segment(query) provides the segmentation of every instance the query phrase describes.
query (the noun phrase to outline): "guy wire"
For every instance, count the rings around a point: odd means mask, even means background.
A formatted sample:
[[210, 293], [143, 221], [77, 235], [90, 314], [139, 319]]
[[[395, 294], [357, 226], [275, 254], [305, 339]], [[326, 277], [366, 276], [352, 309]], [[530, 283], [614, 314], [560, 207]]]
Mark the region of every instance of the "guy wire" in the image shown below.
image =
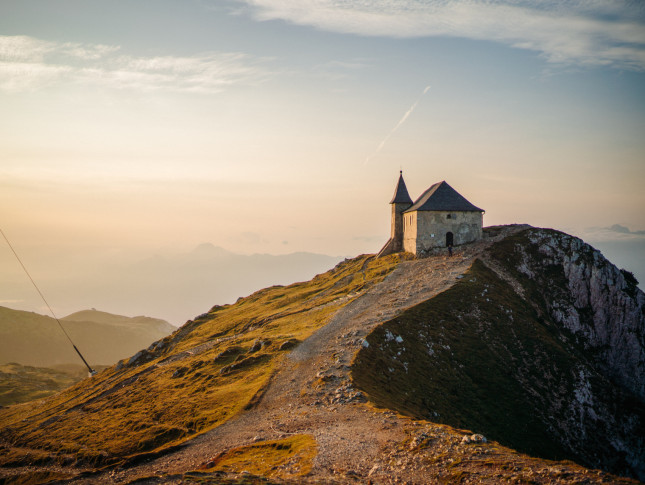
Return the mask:
[[57, 322], [59, 326], [85, 365], [88, 369], [91, 376], [97, 373], [92, 369], [76, 346], [62, 325], [60, 321], [45, 298], [28, 271], [20, 258], [2, 229], [0, 227], [0, 232], [11, 250], [26, 274], [50, 312], [52, 316]]

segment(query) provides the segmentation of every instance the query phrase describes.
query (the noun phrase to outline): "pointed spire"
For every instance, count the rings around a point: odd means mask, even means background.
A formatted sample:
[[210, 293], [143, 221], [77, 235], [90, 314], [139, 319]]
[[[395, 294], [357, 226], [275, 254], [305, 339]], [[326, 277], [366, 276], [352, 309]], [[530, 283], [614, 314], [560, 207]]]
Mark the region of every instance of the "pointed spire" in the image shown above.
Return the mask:
[[402, 203], [412, 204], [412, 200], [407, 190], [402, 174], [402, 169], [400, 175], [395, 191], [394, 195], [389, 204]]

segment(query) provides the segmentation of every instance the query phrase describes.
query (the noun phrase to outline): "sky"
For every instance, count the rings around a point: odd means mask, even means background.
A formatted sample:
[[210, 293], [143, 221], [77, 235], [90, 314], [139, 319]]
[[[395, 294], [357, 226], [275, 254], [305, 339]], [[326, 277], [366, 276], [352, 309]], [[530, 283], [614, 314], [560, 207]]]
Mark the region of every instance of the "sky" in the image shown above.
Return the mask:
[[[640, 268], [645, 257], [645, 98], [645, 6], [639, 1], [415, 0], [0, 0], [0, 226], [48, 292], [70, 273], [84, 267], [88, 278], [113, 264], [146, 259], [156, 254], [185, 253], [206, 242], [240, 254], [310, 252], [342, 257], [377, 252], [389, 237], [389, 202], [401, 169], [413, 199], [434, 183], [444, 179], [474, 204], [485, 209], [484, 225], [523, 223], [563, 230], [593, 242], [630, 244], [627, 268]], [[0, 254], [3, 266], [15, 265], [6, 247]], [[0, 304], [22, 303], [7, 292]]]

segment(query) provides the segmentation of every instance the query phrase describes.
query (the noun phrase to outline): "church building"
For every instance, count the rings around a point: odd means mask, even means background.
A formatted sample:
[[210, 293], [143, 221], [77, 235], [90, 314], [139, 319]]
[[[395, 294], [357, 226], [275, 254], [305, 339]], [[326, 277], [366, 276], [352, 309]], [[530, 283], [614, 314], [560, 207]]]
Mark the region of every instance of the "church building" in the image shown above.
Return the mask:
[[444, 181], [435, 184], [428, 188], [414, 203], [409, 195], [401, 172], [391, 203], [391, 237], [378, 256], [404, 251], [420, 256], [428, 254], [434, 249], [460, 245], [476, 241], [482, 238], [483, 220], [483, 210], [475, 206]]

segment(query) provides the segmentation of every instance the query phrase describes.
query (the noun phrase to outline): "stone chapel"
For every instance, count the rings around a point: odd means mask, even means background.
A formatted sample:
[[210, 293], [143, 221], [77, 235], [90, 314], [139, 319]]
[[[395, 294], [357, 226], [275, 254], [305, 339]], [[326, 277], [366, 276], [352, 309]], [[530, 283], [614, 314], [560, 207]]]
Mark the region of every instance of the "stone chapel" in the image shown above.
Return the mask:
[[391, 203], [391, 237], [378, 256], [404, 251], [420, 256], [428, 255], [434, 249], [460, 245], [476, 241], [482, 238], [484, 210], [475, 206], [444, 181], [437, 183], [428, 188], [414, 203], [409, 195], [401, 172]]

